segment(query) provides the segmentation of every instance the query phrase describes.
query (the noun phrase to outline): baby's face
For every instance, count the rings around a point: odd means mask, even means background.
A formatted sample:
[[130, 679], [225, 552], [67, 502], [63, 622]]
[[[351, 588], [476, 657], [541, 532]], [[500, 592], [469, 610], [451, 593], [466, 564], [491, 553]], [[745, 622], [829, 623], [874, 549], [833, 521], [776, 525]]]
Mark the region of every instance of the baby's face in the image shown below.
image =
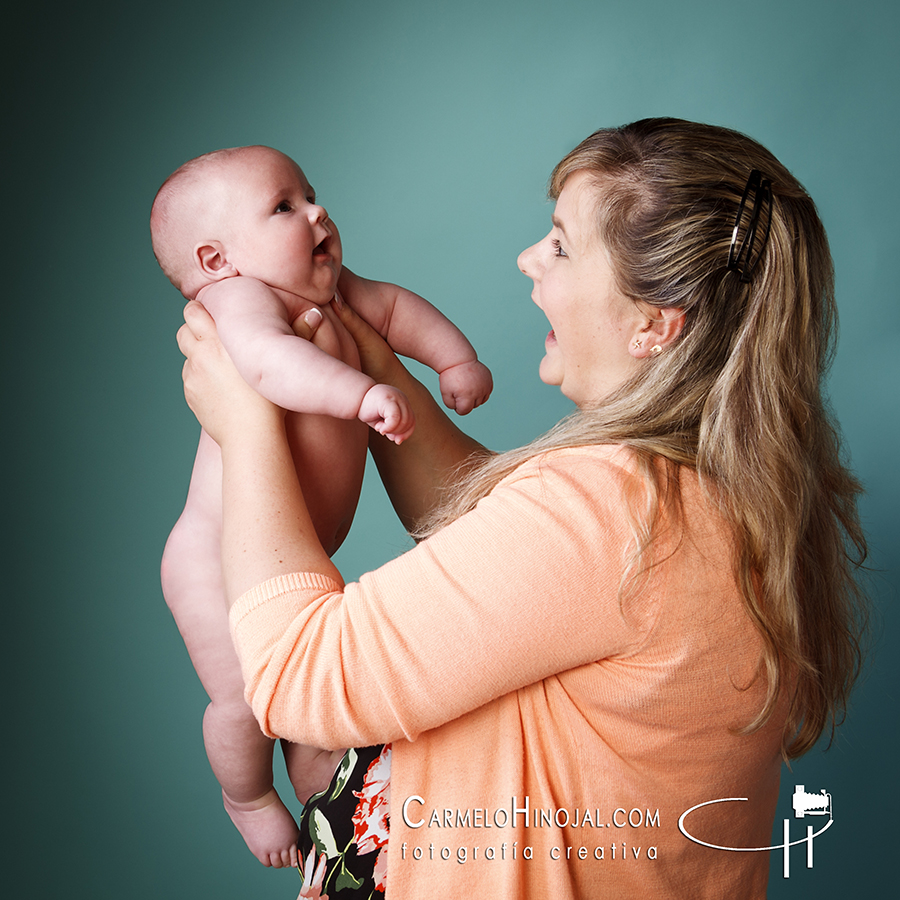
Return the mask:
[[320, 305], [328, 303], [334, 295], [342, 261], [342, 247], [337, 229], [325, 210], [315, 202], [315, 193], [298, 165], [282, 154], [267, 148], [251, 148], [234, 164], [227, 166], [226, 178], [227, 210], [226, 244], [229, 259], [239, 274], [256, 278], [271, 286], [295, 294]]

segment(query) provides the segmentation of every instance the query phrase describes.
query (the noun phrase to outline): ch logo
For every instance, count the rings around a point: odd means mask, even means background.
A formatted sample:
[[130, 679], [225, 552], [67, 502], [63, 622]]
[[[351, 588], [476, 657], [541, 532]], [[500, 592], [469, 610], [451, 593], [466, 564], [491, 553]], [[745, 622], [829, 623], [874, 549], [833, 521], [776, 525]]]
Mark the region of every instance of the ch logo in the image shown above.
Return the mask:
[[805, 793], [804, 785], [796, 785], [792, 799], [792, 804], [795, 818], [801, 819], [807, 816], [827, 816], [828, 820], [820, 830], [814, 831], [812, 825], [807, 825], [806, 837], [791, 842], [789, 830], [790, 819], [783, 819], [783, 843], [778, 845], [756, 848], [741, 847], [737, 848], [718, 845], [703, 840], [689, 833], [685, 825], [686, 818], [697, 809], [714, 804], [729, 802], [745, 802], [748, 798], [724, 798], [700, 803], [683, 813], [678, 820], [678, 827], [682, 834], [693, 842], [715, 849], [736, 852], [765, 852], [779, 849], [783, 850], [783, 878], [789, 878], [789, 847], [805, 843], [807, 847], [807, 868], [813, 868], [813, 841], [833, 824], [832, 802], [831, 797], [824, 789], [818, 794]]

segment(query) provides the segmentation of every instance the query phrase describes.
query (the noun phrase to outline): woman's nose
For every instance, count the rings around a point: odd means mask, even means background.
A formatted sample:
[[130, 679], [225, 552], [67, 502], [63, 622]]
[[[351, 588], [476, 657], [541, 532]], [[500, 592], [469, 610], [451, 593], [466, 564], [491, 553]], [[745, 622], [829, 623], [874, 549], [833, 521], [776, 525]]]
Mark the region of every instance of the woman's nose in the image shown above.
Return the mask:
[[518, 268], [527, 276], [534, 279], [537, 273], [537, 243], [524, 250], [519, 255], [517, 261]]

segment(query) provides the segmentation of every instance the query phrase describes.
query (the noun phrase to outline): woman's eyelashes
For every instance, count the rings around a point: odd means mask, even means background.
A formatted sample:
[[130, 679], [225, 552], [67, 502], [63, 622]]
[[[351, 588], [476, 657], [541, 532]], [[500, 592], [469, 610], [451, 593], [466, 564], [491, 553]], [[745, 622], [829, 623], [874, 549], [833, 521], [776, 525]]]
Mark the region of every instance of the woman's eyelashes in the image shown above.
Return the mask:
[[560, 241], [556, 239], [552, 239], [551, 241], [554, 251], [554, 255], [558, 257], [565, 258], [567, 255], [563, 249]]

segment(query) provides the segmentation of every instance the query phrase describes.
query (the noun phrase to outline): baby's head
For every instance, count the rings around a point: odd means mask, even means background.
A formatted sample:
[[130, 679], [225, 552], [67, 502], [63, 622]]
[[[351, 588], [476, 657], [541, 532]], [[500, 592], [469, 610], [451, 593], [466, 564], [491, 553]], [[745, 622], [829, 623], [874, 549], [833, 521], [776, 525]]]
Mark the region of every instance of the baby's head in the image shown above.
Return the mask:
[[163, 271], [186, 298], [193, 299], [204, 286], [237, 275], [250, 276], [321, 305], [333, 298], [343, 258], [339, 234], [323, 208], [315, 203], [315, 193], [300, 168], [289, 157], [268, 147], [251, 146], [216, 151], [190, 160], [173, 173], [160, 188], [151, 210], [151, 233], [154, 252]]

